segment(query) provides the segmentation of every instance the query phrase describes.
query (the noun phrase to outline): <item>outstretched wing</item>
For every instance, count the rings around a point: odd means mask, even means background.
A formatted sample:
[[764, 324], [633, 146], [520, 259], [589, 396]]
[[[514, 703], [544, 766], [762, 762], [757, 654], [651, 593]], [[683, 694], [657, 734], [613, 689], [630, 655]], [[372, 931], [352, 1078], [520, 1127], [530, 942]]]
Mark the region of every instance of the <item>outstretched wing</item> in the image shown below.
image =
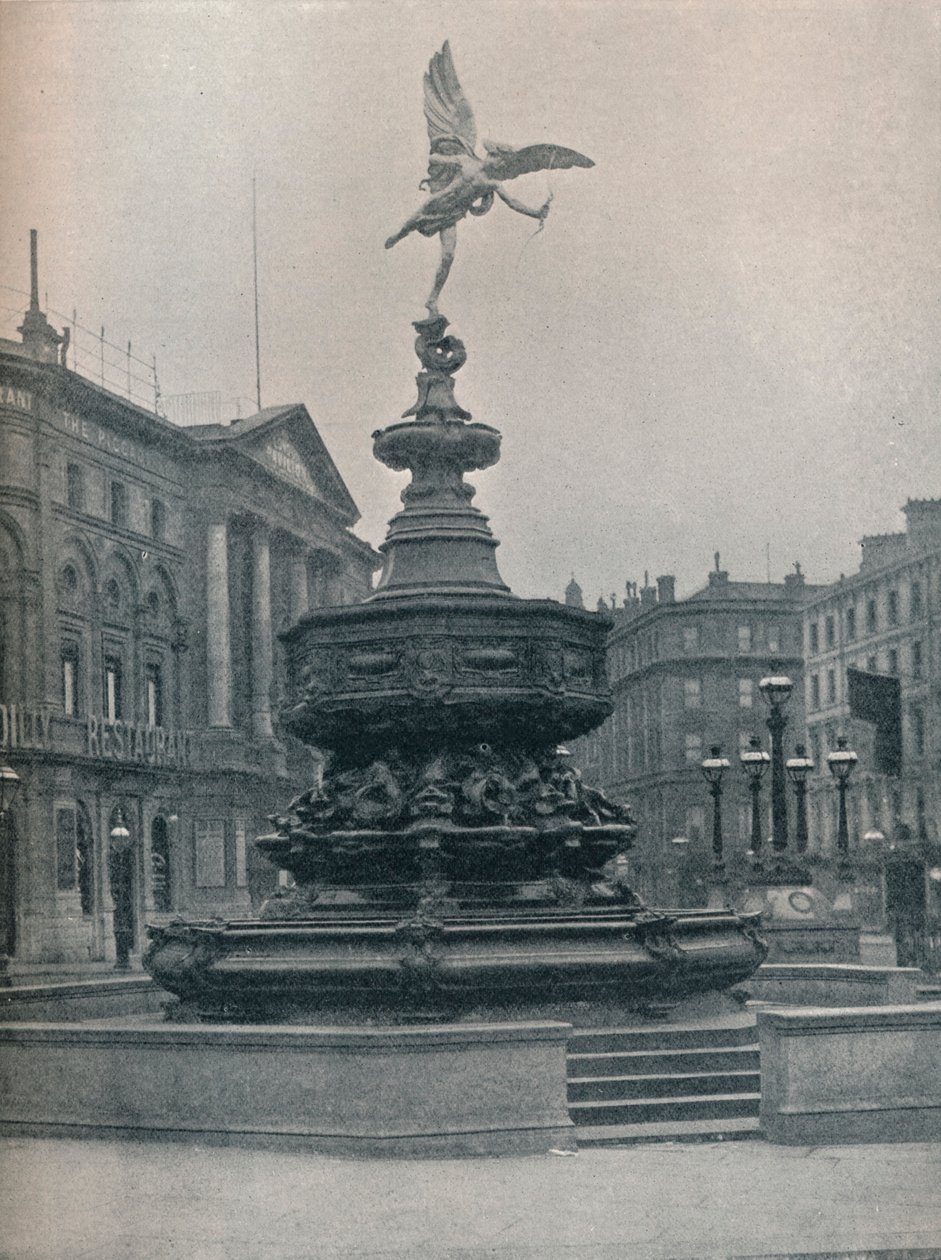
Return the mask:
[[476, 128], [472, 110], [463, 92], [454, 68], [449, 44], [446, 40], [441, 51], [433, 55], [424, 78], [425, 103], [424, 108], [432, 150], [435, 151], [435, 142], [445, 139], [457, 139], [469, 154], [473, 153], [476, 142]]
[[483, 172], [490, 178], [496, 180], [512, 179], [524, 174], [544, 170], [594, 166], [594, 161], [573, 150], [550, 144], [537, 144], [518, 149], [486, 143], [487, 156], [483, 164]]

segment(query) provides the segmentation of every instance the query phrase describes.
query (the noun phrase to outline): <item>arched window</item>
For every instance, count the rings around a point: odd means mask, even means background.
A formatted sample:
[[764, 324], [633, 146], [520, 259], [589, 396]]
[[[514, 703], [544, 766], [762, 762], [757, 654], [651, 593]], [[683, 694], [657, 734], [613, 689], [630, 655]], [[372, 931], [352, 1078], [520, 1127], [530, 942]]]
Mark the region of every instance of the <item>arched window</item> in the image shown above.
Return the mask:
[[172, 904], [171, 875], [171, 867], [168, 824], [165, 816], [157, 815], [151, 825], [151, 861], [153, 900], [155, 910], [162, 912], [170, 911]]

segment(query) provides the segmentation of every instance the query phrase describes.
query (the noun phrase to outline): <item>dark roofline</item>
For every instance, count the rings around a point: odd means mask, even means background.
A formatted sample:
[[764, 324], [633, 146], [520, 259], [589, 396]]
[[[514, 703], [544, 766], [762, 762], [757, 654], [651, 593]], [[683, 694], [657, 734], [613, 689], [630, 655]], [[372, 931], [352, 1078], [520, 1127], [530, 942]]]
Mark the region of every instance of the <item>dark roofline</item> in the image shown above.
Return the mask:
[[[103, 416], [128, 427], [134, 437], [146, 444], [169, 445], [179, 454], [193, 453], [197, 450], [205, 451], [215, 445], [222, 449], [238, 449], [241, 440], [265, 428], [301, 414], [306, 419], [310, 436], [339, 497], [346, 505], [346, 512], [318, 498], [319, 503], [338, 517], [349, 529], [359, 521], [361, 514], [315, 424], [303, 402], [270, 408], [229, 425], [180, 426], [92, 382], [60, 364], [41, 362], [31, 357], [5, 352], [0, 346], [0, 361], [38, 386], [51, 381], [59, 395], [53, 401], [76, 409], [93, 408]], [[271, 476], [282, 486], [291, 485], [271, 472]], [[356, 539], [372, 552], [371, 544]], [[254, 468], [264, 468], [255, 461]]]

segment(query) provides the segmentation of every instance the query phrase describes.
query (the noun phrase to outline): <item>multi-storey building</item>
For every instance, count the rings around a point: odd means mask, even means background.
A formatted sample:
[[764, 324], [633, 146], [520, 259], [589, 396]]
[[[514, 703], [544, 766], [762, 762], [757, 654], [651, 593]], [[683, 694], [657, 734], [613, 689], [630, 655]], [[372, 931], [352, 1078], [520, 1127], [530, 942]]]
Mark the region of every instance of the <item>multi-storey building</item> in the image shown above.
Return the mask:
[[750, 831], [749, 799], [737, 758], [755, 733], [767, 744], [766, 716], [758, 682], [769, 673], [786, 673], [796, 683], [788, 711], [788, 744], [801, 740], [803, 728], [802, 612], [812, 590], [798, 568], [780, 583], [735, 582], [720, 568], [718, 554], [707, 585], [687, 598], [676, 601], [673, 577], [659, 577], [655, 586], [630, 584], [623, 607], [612, 609], [615, 623], [609, 639], [608, 666], [615, 712], [599, 730], [573, 747], [585, 776], [616, 798], [631, 804], [638, 818], [639, 834], [632, 865], [635, 883], [644, 897], [657, 903], [703, 901], [711, 858], [711, 807], [700, 765], [712, 745], [719, 745], [733, 764], [725, 779], [724, 804], [727, 859], [732, 867], [748, 847]]
[[278, 728], [284, 680], [278, 632], [315, 605], [347, 602], [367, 595], [378, 555], [352, 532], [358, 512], [304, 405], [277, 406], [233, 423], [181, 428], [104, 390], [63, 366], [58, 336], [39, 309], [34, 265], [33, 299], [18, 341], [0, 340], [0, 753], [23, 783], [0, 837], [2, 940], [17, 969], [109, 959], [141, 950], [147, 920], [244, 914], [276, 877], [254, 853], [253, 838], [267, 828], [266, 817], [312, 781], [313, 754]]
[[[927, 877], [941, 862], [941, 506], [940, 500], [915, 500], [905, 504], [906, 531], [863, 538], [860, 570], [815, 593], [804, 613], [805, 687], [809, 750], [818, 768], [810, 786], [811, 846], [824, 854], [833, 852], [837, 824], [835, 803], [826, 783], [826, 755], [842, 732], [860, 756], [848, 797], [851, 850], [861, 872], [859, 905], [872, 925], [907, 914], [929, 920], [941, 917], [937, 881]], [[897, 711], [891, 688], [883, 688], [885, 711], [868, 712], [884, 727], [900, 726], [900, 746], [889, 760], [878, 747], [876, 724], [859, 720], [860, 706], [850, 704], [848, 669], [864, 675], [897, 678]]]

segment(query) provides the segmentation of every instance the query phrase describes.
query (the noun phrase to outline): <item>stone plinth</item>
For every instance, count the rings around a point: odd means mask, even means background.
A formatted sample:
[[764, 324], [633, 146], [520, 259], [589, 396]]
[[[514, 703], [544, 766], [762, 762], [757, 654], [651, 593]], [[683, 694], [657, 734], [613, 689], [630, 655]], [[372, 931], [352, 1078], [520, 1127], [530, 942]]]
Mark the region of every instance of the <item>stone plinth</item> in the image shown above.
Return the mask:
[[565, 1049], [569, 1024], [541, 1022], [515, 1024], [341, 1029], [226, 1026], [84, 1027], [59, 1023], [0, 1026], [0, 1131], [7, 1133], [201, 1140], [363, 1155], [438, 1156], [543, 1153], [552, 1148], [576, 1149], [567, 1108]]
[[772, 1142], [811, 1146], [850, 1143], [935, 1141], [941, 1139], [941, 1003], [838, 1009], [803, 1008], [759, 1011], [758, 1020], [761, 1062], [761, 1128]]
[[918, 968], [880, 967], [830, 963], [807, 963], [785, 964], [765, 963], [741, 986], [749, 997], [758, 1001], [784, 1004], [844, 1007], [875, 1006], [916, 1002], [916, 981], [923, 975]]
[[761, 930], [768, 947], [767, 962], [772, 963], [789, 963], [810, 961], [850, 963], [859, 961], [859, 921], [852, 914], [840, 913], [823, 893], [813, 885], [767, 884], [757, 883], [747, 889], [738, 906], [740, 912], [761, 913]]

